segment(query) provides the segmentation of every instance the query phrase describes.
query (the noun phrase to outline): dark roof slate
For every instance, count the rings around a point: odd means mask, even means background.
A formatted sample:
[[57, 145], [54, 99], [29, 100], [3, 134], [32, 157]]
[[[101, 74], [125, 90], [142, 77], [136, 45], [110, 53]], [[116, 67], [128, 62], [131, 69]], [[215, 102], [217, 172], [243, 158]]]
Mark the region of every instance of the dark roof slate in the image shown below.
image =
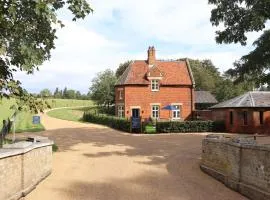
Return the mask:
[[248, 92], [242, 95], [226, 101], [218, 104], [211, 107], [212, 109], [223, 108], [261, 108], [270, 107], [270, 92], [260, 91], [251, 91], [253, 92]]
[[214, 96], [208, 91], [195, 91], [195, 103], [209, 103], [213, 104], [218, 103], [218, 102]]

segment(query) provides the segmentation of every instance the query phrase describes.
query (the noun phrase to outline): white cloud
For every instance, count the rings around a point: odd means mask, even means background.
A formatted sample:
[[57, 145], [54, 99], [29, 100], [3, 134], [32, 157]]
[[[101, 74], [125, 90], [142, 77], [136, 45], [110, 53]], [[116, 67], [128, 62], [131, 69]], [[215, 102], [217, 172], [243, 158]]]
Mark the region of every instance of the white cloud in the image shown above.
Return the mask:
[[[27, 76], [22, 73], [17, 73], [17, 78], [21, 79], [25, 87], [31, 91], [38, 91], [43, 88], [48, 88], [52, 89], [65, 86], [87, 92], [91, 80], [96, 73], [107, 68], [115, 69], [118, 64], [127, 60], [138, 59], [146, 59], [146, 46], [155, 44], [158, 51], [158, 58], [175, 58], [186, 57], [202, 59], [207, 58], [212, 59], [222, 72], [231, 67], [233, 62], [238, 59], [250, 49], [239, 45], [217, 45], [215, 42], [215, 31], [210, 22], [211, 7], [208, 5], [207, 0], [146, 0], [107, 0], [103, 1], [97, 0], [88, 0], [94, 9], [94, 14], [89, 16], [86, 20], [77, 22], [70, 22], [65, 15], [64, 20], [65, 27], [59, 30], [57, 34], [59, 38], [56, 42], [56, 49], [52, 51], [52, 55], [51, 60], [46, 62], [40, 67], [40, 71], [36, 72], [34, 76]], [[253, 33], [249, 35], [249, 45], [258, 37], [258, 33]]]

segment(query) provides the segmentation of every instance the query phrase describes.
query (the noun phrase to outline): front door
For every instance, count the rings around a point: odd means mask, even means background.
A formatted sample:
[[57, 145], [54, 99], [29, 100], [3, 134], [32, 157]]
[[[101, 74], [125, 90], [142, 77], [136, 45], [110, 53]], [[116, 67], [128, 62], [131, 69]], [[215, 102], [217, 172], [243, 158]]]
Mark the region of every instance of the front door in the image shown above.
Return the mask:
[[140, 109], [132, 109], [132, 118], [139, 118], [140, 116]]

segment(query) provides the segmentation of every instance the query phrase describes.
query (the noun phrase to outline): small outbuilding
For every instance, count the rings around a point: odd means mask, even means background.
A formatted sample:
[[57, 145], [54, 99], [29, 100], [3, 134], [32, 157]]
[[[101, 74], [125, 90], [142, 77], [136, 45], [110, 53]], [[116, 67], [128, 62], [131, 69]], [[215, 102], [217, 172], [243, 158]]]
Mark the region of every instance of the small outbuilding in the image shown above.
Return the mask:
[[195, 91], [195, 109], [198, 110], [208, 110], [209, 108], [210, 107], [218, 103], [218, 102], [215, 97], [216, 96], [212, 95], [209, 91]]
[[253, 133], [266, 134], [270, 134], [270, 92], [254, 91], [253, 92], [249, 92], [242, 95], [229, 100], [218, 104], [211, 107], [212, 111], [212, 116], [213, 120], [218, 121], [225, 121], [226, 132], [239, 133]]

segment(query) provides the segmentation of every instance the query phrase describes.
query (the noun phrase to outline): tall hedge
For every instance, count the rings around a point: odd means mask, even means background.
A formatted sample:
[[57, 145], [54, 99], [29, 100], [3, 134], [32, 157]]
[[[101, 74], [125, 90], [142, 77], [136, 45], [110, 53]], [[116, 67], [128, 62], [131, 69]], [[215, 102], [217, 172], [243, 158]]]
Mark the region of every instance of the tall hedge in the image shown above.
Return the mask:
[[83, 121], [99, 124], [103, 125], [108, 126], [115, 129], [127, 132], [130, 132], [130, 121], [124, 118], [118, 118], [113, 116], [101, 115], [103, 114], [97, 115], [92, 112], [84, 112], [83, 117]]
[[225, 127], [223, 122], [205, 121], [190, 121], [178, 122], [174, 121], [172, 122], [157, 122], [156, 125], [156, 129], [158, 133], [177, 133], [196, 132], [222, 132], [226, 129], [223, 127]]

